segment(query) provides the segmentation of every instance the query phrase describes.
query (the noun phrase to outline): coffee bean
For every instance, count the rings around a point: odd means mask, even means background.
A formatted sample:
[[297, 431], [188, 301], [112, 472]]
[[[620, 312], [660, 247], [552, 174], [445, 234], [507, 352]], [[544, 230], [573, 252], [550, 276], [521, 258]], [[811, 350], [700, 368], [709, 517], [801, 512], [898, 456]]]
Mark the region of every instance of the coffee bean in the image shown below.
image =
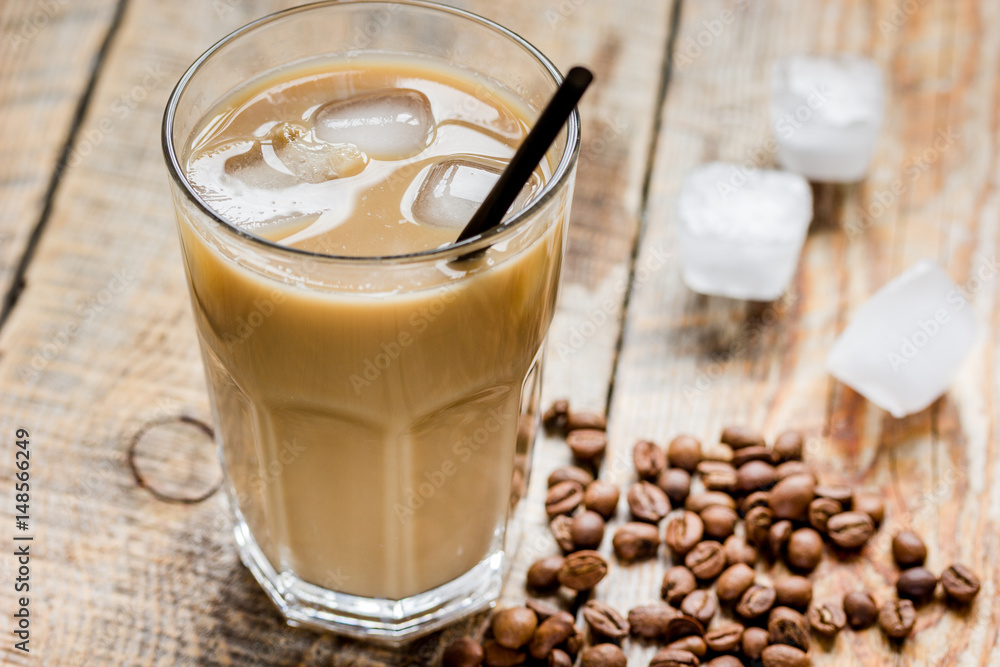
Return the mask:
[[913, 567], [903, 571], [897, 579], [896, 587], [899, 597], [913, 601], [917, 605], [925, 603], [932, 597], [938, 582], [937, 577], [924, 567]]
[[690, 473], [694, 471], [697, 465], [701, 460], [701, 444], [695, 437], [688, 435], [679, 435], [670, 442], [667, 449], [667, 458], [670, 466], [682, 469]]
[[829, 637], [836, 635], [846, 625], [846, 615], [839, 602], [831, 601], [818, 604], [814, 602], [807, 611], [810, 625], [816, 633]]
[[494, 639], [502, 646], [513, 649], [520, 649], [530, 641], [538, 625], [537, 617], [533, 611], [525, 607], [512, 607], [495, 612], [491, 620], [491, 629]]
[[806, 518], [808, 507], [814, 497], [815, 482], [812, 476], [801, 474], [796, 474], [778, 481], [770, 492], [770, 506], [776, 519], [802, 520]]
[[735, 612], [743, 618], [748, 619], [756, 618], [768, 612], [772, 607], [776, 598], [775, 590], [771, 586], [756, 584], [752, 584], [744, 593], [735, 607]]
[[556, 399], [543, 414], [542, 419], [543, 424], [548, 432], [552, 433], [564, 431], [569, 410], [569, 403], [567, 399]]
[[666, 605], [653, 604], [639, 606], [629, 611], [627, 618], [631, 635], [645, 639], [655, 639], [664, 636], [670, 620], [680, 615], [679, 611]]
[[770, 642], [770, 637], [768, 631], [759, 627], [746, 627], [741, 638], [741, 648], [743, 655], [752, 661], [756, 661], [760, 660], [763, 650]]
[[845, 511], [842, 505], [839, 501], [829, 498], [817, 497], [809, 504], [808, 511], [808, 519], [811, 526], [822, 533], [826, 532], [829, 518], [834, 515]]
[[743, 663], [740, 659], [732, 655], [721, 655], [714, 658], [707, 663], [706, 663], [705, 667], [742, 667]]
[[733, 622], [729, 622], [705, 633], [704, 639], [708, 647], [714, 651], [724, 653], [736, 651], [740, 643], [744, 629], [743, 625]]
[[525, 603], [525, 606], [535, 612], [538, 619], [539, 623], [543, 622], [548, 618], [561, 612], [562, 610], [549, 603], [534, 599], [528, 598]]
[[572, 534], [572, 527], [573, 519], [566, 515], [557, 515], [550, 521], [549, 525], [550, 531], [561, 550], [565, 553], [569, 553], [577, 550]]
[[775, 476], [776, 480], [782, 480], [794, 475], [802, 474], [811, 477], [816, 484], [816, 477], [812, 470], [811, 466], [802, 461], [796, 460], [791, 460], [776, 465], [775, 470]]
[[881, 607], [878, 614], [878, 623], [888, 637], [899, 640], [909, 635], [913, 628], [916, 618], [916, 614], [913, 604], [910, 600], [901, 600], [897, 599], [884, 603]]
[[875, 525], [879, 525], [883, 521], [885, 509], [883, 500], [880, 496], [869, 493], [855, 493], [853, 499], [852, 507], [853, 511], [863, 512], [869, 515], [872, 519]]
[[527, 656], [525, 652], [521, 650], [507, 648], [498, 643], [496, 640], [491, 639], [484, 642], [483, 646], [484, 654], [483, 664], [486, 667], [517, 667], [524, 664], [527, 660]]
[[736, 449], [753, 446], [765, 446], [766, 444], [762, 435], [758, 432], [743, 426], [729, 426], [724, 429], [720, 437], [720, 441]]
[[668, 569], [664, 575], [661, 587], [661, 597], [670, 604], [675, 606], [679, 605], [686, 596], [696, 589], [697, 585], [696, 579], [694, 575], [687, 567], [678, 565]]
[[731, 566], [739, 563], [743, 563], [753, 567], [758, 559], [758, 552], [757, 548], [747, 543], [743, 536], [733, 535], [725, 539], [724, 546], [724, 551], [726, 558], [727, 564]]
[[680, 610], [684, 613], [698, 620], [703, 625], [707, 625], [715, 614], [718, 609], [718, 602], [716, 596], [709, 590], [700, 589], [692, 592], [683, 599], [680, 606]]
[[664, 542], [673, 553], [679, 556], [687, 555], [702, 539], [704, 532], [704, 523], [699, 515], [687, 510], [683, 510], [669, 518], [666, 524]]
[[661, 472], [657, 479], [656, 483], [665, 493], [673, 506], [678, 506], [682, 505], [690, 493], [691, 479], [691, 474], [680, 468], [668, 468]]
[[712, 541], [701, 541], [685, 557], [685, 565], [693, 572], [697, 579], [704, 581], [712, 580], [718, 576], [725, 567], [726, 559], [720, 543]]
[[806, 651], [784, 644], [772, 644], [763, 650], [761, 656], [763, 667], [809, 667], [812, 663]]
[[578, 461], [592, 462], [604, 455], [607, 445], [607, 438], [605, 432], [601, 430], [586, 428], [569, 431], [565, 441]]
[[589, 647], [582, 652], [580, 665], [583, 667], [627, 667], [627, 659], [623, 651], [617, 646], [613, 644], [605, 643]]
[[707, 489], [716, 491], [731, 492], [735, 490], [737, 479], [737, 471], [731, 464], [719, 461], [703, 461], [697, 465], [696, 471], [701, 475], [702, 482]]
[[756, 507], [765, 507], [770, 508], [769, 502], [770, 500], [770, 493], [766, 491], [756, 491], [751, 493], [741, 500], [739, 507], [739, 511], [742, 516], [746, 516], [749, 511]]
[[773, 558], [779, 558], [781, 555], [785, 546], [788, 542], [793, 531], [792, 522], [787, 520], [781, 520], [773, 522], [768, 533], [768, 551]]
[[685, 502], [685, 509], [694, 512], [699, 513], [711, 505], [721, 505], [736, 509], [736, 501], [729, 495], [725, 493], [717, 491], [707, 491], [689, 495]]
[[654, 525], [642, 522], [630, 522], [623, 525], [616, 530], [612, 543], [614, 551], [620, 561], [629, 562], [651, 558], [657, 555], [660, 539], [658, 528]]
[[734, 452], [733, 448], [725, 444], [720, 443], [708, 446], [702, 449], [702, 454], [701, 459], [704, 461], [714, 461], [727, 463], [731, 464], [734, 456]]
[[782, 433], [776, 438], [772, 447], [772, 459], [775, 464], [793, 460], [801, 460], [803, 453], [803, 439], [800, 431], [789, 430]]
[[595, 600], [590, 600], [583, 606], [583, 616], [591, 631], [592, 635], [601, 640], [608, 641], [619, 641], [629, 634], [629, 624], [625, 617], [613, 607], [603, 602]]
[[627, 501], [632, 515], [634, 519], [656, 524], [665, 517], [670, 511], [669, 501], [662, 489], [649, 481], [642, 481], [630, 486], [627, 495]]
[[844, 485], [821, 485], [816, 487], [815, 492], [817, 498], [821, 498], [833, 500], [841, 504], [844, 510], [850, 510], [852, 505], [854, 492], [852, 487]]
[[699, 658], [689, 651], [667, 648], [660, 650], [654, 655], [649, 664], [649, 667], [696, 667], [701, 664]]
[[589, 484], [594, 481], [593, 475], [589, 472], [577, 466], [564, 466], [553, 471], [549, 476], [547, 480], [547, 486], [551, 488], [561, 482], [570, 481], [578, 483], [581, 487], [585, 487]]
[[753, 491], [770, 488], [775, 482], [775, 476], [774, 467], [769, 463], [758, 460], [753, 460], [742, 465], [738, 468], [737, 475], [736, 490], [742, 493], [749, 493]]
[[680, 613], [668, 621], [663, 638], [668, 643], [675, 641], [677, 639], [687, 636], [702, 636], [704, 633], [704, 624], [693, 616], [684, 613]]
[[469, 638], [459, 638], [447, 646], [442, 656], [442, 667], [478, 667], [482, 664], [484, 657], [484, 651], [482, 646], [477, 642]]
[[560, 612], [543, 620], [536, 629], [529, 644], [529, 652], [532, 657], [539, 660], [545, 659], [554, 648], [572, 636], [576, 630], [573, 616], [566, 612]]
[[845, 549], [857, 549], [864, 545], [874, 533], [875, 525], [870, 515], [860, 511], [847, 511], [830, 517], [827, 524], [827, 533], [831, 540], [838, 546]]
[[571, 519], [571, 534], [573, 543], [577, 549], [597, 549], [602, 542], [605, 530], [605, 521], [601, 515], [592, 511], [584, 511]]
[[583, 503], [586, 508], [599, 514], [606, 520], [610, 519], [615, 513], [618, 504], [620, 492], [617, 485], [601, 480], [597, 480], [587, 485], [584, 492]]
[[558, 587], [558, 572], [562, 568], [564, 561], [564, 557], [560, 555], [552, 555], [540, 559], [534, 562], [529, 568], [527, 572], [527, 584], [529, 588], [538, 591], [545, 591], [554, 589]]
[[981, 586], [978, 576], [969, 568], [959, 563], [955, 563], [948, 567], [942, 574], [941, 581], [946, 595], [955, 602], [962, 604], [967, 604], [975, 598], [979, 591]]
[[549, 654], [547, 663], [549, 667], [573, 667], [574, 659], [566, 652], [560, 649], [553, 649], [551, 653]]
[[920, 536], [909, 530], [902, 530], [893, 537], [891, 545], [894, 559], [897, 565], [902, 569], [923, 565], [927, 556], [927, 548]]
[[640, 440], [633, 446], [633, 460], [638, 476], [642, 479], [651, 480], [655, 480], [666, 467], [666, 454], [664, 450], [656, 444], [647, 440]]
[[740, 449], [734, 450], [731, 463], [738, 469], [747, 463], [754, 461], [762, 461], [767, 463], [771, 463], [771, 452], [766, 446], [750, 446]]
[[584, 645], [584, 639], [583, 634], [579, 629], [574, 626], [573, 631], [569, 637], [558, 647], [564, 650], [574, 661], [577, 656]]
[[607, 422], [605, 415], [595, 412], [570, 410], [568, 413], [566, 427], [568, 431], [572, 431], [580, 429], [590, 429], [606, 431]]
[[777, 606], [770, 611], [767, 625], [769, 633], [770, 643], [775, 644], [786, 644], [804, 650], [808, 650], [810, 639], [810, 626], [805, 616], [789, 607]]
[[807, 609], [812, 599], [813, 586], [811, 581], [805, 577], [795, 575], [776, 578], [773, 584], [776, 594], [776, 604], [800, 610]]
[[870, 594], [863, 592], [851, 592], [844, 595], [843, 607], [848, 625], [855, 630], [862, 630], [870, 627], [876, 622], [878, 614], [878, 607]]
[[568, 588], [578, 591], [590, 590], [606, 576], [608, 569], [607, 561], [598, 552], [590, 550], [582, 550], [567, 556], [558, 574], [559, 583]]
[[819, 533], [812, 528], [800, 528], [792, 532], [787, 544], [786, 555], [787, 564], [794, 569], [805, 572], [812, 572], [821, 561], [823, 552], [823, 540]]
[[756, 507], [747, 512], [745, 519], [745, 528], [748, 541], [756, 546], [766, 548], [768, 544], [769, 534], [770, 529], [774, 516], [774, 514], [770, 507]]
[[739, 519], [737, 512], [731, 508], [719, 505], [714, 505], [706, 508], [700, 513], [700, 517], [704, 525], [704, 535], [718, 540], [722, 540], [733, 534], [736, 525]]
[[548, 490], [546, 498], [546, 512], [550, 518], [562, 514], [570, 514], [583, 502], [583, 488], [580, 483], [567, 480], [556, 484]]
[[716, 583], [716, 592], [720, 600], [724, 602], [730, 602], [739, 598], [749, 587], [754, 581], [755, 573], [752, 567], [744, 563], [736, 563], [726, 568], [720, 575]]

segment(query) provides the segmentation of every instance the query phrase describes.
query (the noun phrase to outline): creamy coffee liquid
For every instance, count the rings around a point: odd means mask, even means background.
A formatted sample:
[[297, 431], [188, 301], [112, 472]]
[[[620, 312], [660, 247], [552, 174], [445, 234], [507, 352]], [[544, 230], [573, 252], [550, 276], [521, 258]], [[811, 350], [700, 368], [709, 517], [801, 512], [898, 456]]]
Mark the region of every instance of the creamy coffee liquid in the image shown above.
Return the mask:
[[[498, 243], [479, 258], [434, 268], [434, 278], [383, 291], [370, 287], [395, 269], [372, 268], [371, 280], [346, 280], [339, 290], [315, 288], [249, 269], [217, 249], [194, 215], [180, 214], [181, 241], [226, 465], [241, 514], [274, 569], [328, 589], [360, 596], [399, 599], [438, 587], [463, 574], [499, 549], [508, 504], [522, 391], [551, 320], [560, 263], [565, 207], [555, 205], [548, 214], [557, 219], [537, 237]], [[452, 243], [526, 133], [529, 114], [508, 94], [447, 66], [410, 61], [326, 61], [278, 72], [238, 90], [209, 113], [191, 141], [186, 158], [187, 175], [200, 196], [235, 226], [277, 243], [324, 254], [347, 256], [390, 256], [423, 251]], [[540, 190], [550, 170], [543, 164], [515, 207]], [[317, 261], [303, 256], [303, 275]]]

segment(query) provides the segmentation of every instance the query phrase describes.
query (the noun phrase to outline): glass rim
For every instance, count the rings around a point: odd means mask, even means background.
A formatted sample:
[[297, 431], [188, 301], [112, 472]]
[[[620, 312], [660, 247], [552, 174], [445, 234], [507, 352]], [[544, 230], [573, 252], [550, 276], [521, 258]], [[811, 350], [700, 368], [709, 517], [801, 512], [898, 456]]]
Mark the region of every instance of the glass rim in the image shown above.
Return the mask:
[[241, 37], [294, 14], [326, 7], [362, 4], [405, 5], [456, 16], [483, 26], [503, 36], [524, 50], [542, 66], [557, 88], [564, 78], [553, 63], [533, 45], [518, 34], [496, 22], [469, 11], [425, 0], [322, 0], [269, 14], [244, 25], [226, 35], [204, 52], [189, 66], [171, 92], [162, 121], [162, 148], [170, 177], [181, 189], [190, 202], [229, 233], [268, 250], [316, 260], [357, 264], [405, 263], [432, 260], [452, 259], [485, 249], [524, 226], [536, 212], [543, 208], [567, 182], [578, 157], [581, 143], [579, 109], [575, 108], [566, 124], [566, 145], [553, 173], [537, 197], [503, 224], [461, 242], [417, 252], [395, 255], [365, 256], [335, 255], [296, 248], [271, 241], [240, 228], [213, 209], [195, 190], [184, 174], [172, 137], [172, 132], [179, 100], [191, 81], [211, 57], [228, 45]]

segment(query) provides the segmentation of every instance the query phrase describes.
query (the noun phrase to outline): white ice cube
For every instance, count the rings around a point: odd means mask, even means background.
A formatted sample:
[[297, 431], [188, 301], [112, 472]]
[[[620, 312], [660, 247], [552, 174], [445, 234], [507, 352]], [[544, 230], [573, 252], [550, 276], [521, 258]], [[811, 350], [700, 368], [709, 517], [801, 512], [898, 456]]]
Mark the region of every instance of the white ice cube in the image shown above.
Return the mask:
[[812, 215], [812, 195], [808, 183], [799, 175], [773, 170], [757, 170], [730, 163], [709, 163], [695, 169], [685, 178], [678, 201], [679, 237], [683, 279], [689, 288], [703, 294], [764, 301], [776, 299], [784, 292], [793, 276]]
[[844, 54], [832, 56], [797, 55], [780, 59], [775, 63], [772, 76], [771, 114], [774, 133], [778, 144], [778, 163], [786, 169], [801, 174], [811, 180], [823, 182], [854, 182], [863, 178], [868, 170], [884, 115], [885, 96], [882, 70], [876, 62], [866, 57]]
[[307, 127], [293, 123], [283, 122], [275, 126], [269, 133], [270, 147], [282, 167], [301, 182], [315, 184], [339, 178], [352, 176], [361, 172], [367, 164], [367, 156], [352, 144], [336, 144], [316, 140]]
[[391, 89], [357, 96], [348, 99], [332, 101], [318, 108], [312, 117], [316, 137], [332, 144], [352, 144], [371, 157], [380, 160], [397, 160], [412, 157], [420, 153], [432, 142], [435, 132], [435, 123], [429, 99], [421, 92], [409, 89]]
[[884, 286], [858, 309], [828, 354], [827, 369], [839, 380], [898, 418], [924, 409], [946, 391], [973, 344], [976, 332], [972, 309], [963, 292], [936, 263], [924, 260], [919, 262]]

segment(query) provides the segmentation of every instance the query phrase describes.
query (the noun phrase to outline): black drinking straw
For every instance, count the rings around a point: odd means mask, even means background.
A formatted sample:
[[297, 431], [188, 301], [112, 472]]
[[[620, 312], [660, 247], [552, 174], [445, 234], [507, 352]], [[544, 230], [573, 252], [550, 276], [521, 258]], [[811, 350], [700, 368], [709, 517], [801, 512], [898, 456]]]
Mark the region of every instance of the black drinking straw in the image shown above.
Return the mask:
[[457, 238], [457, 243], [481, 234], [501, 224], [506, 213], [559, 133], [593, 78], [592, 72], [582, 67], [572, 67], [548, 104], [485, 199]]

